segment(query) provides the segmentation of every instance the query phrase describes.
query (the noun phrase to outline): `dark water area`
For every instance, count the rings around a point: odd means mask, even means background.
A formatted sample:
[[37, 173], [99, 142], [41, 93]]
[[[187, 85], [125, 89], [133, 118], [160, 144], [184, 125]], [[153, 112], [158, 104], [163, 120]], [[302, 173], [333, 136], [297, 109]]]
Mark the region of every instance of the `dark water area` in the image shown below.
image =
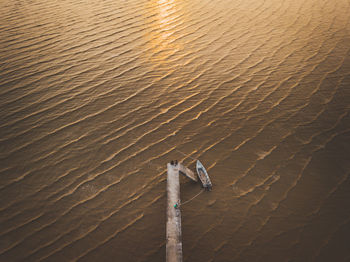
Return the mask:
[[[191, 1], [175, 0], [78, 1], [2, 0], [0, 7], [0, 261], [165, 261], [166, 163], [175, 158], [194, 169], [195, 159], [200, 159], [207, 169], [213, 183], [213, 191], [203, 193], [181, 207], [184, 261], [350, 261], [350, 0], [195, 0]], [[181, 181], [181, 198], [184, 203], [200, 192], [201, 186], [183, 177]]]

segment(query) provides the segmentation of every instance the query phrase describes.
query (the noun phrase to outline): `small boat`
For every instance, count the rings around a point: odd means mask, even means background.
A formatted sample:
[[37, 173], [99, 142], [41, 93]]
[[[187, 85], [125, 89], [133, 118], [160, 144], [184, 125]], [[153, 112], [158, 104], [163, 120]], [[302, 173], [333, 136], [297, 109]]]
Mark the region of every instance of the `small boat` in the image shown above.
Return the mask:
[[209, 176], [206, 170], [202, 164], [199, 160], [197, 160], [196, 167], [197, 172], [198, 176], [202, 183], [204, 188], [205, 188], [210, 191], [212, 188], [212, 184], [210, 180]]

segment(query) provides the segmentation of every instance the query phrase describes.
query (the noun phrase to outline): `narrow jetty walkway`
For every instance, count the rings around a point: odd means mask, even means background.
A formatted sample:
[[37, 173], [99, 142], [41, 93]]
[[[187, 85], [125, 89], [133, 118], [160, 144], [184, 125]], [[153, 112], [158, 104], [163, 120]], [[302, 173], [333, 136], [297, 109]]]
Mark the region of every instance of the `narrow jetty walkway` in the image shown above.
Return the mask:
[[[187, 177], [196, 182], [198, 182], [198, 178], [191, 170], [186, 167], [181, 163], [170, 161], [172, 162], [167, 164], [167, 210], [166, 233], [166, 262], [183, 262], [182, 243], [181, 218], [181, 212], [180, 208], [181, 204], [180, 195], [180, 189], [179, 174], [185, 175]], [[198, 195], [204, 191], [200, 191], [196, 196], [189, 200], [184, 203], [184, 204], [198, 196]]]
[[198, 181], [198, 177], [194, 174], [194, 172], [190, 170], [190, 169], [186, 167], [181, 163], [178, 164], [180, 173], [186, 176], [192, 180], [196, 182]]
[[175, 165], [168, 163], [167, 166], [167, 211], [166, 234], [166, 262], [183, 262], [182, 248], [181, 217], [181, 212], [179, 207], [180, 203], [180, 195], [179, 168], [179, 164]]

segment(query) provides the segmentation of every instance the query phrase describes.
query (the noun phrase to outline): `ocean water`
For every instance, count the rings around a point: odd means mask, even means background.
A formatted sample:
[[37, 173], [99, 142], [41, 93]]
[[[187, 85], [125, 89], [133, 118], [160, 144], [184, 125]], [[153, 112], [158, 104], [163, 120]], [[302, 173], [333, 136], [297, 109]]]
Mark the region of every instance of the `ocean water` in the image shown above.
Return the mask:
[[165, 261], [166, 163], [175, 158], [194, 170], [195, 159], [200, 159], [207, 169], [213, 183], [213, 191], [205, 192], [186, 202], [201, 191], [200, 185], [181, 177], [182, 221], [182, 234], [184, 261], [350, 261], [350, 0], [344, 0], [157, 0], [79, 0], [1, 0], [0, 8], [0, 261]]

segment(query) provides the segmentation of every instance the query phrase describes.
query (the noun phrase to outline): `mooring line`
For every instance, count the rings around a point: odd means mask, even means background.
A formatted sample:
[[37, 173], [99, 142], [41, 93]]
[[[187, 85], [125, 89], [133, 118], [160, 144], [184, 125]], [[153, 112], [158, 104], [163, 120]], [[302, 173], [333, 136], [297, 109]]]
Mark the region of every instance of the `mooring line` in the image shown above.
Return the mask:
[[180, 207], [188, 203], [193, 200], [197, 197], [203, 192], [206, 190], [204, 189], [203, 188], [200, 192], [190, 199], [186, 201], [185, 202], [180, 204]]

